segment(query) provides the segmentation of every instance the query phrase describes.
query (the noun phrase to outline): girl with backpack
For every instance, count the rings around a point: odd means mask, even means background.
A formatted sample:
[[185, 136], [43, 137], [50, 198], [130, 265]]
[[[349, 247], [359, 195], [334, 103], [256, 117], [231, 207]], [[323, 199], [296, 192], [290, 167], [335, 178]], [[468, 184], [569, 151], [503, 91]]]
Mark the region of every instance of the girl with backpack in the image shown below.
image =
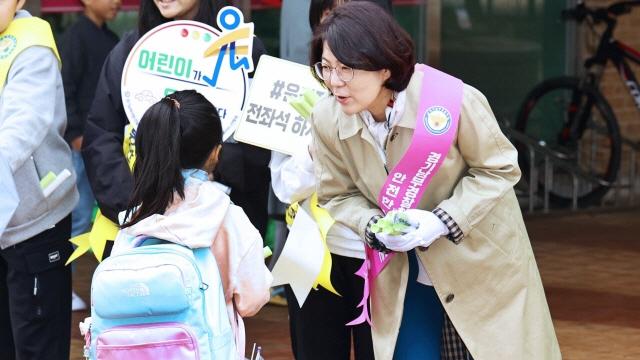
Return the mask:
[[[220, 275], [228, 316], [235, 334], [235, 342], [238, 358], [244, 359], [244, 331], [242, 317], [255, 315], [269, 299], [269, 288], [273, 278], [264, 263], [261, 236], [240, 207], [233, 204], [225, 192], [224, 185], [211, 181], [222, 146], [222, 128], [216, 108], [202, 95], [192, 90], [174, 92], [149, 108], [141, 120], [136, 135], [136, 157], [133, 193], [124, 217], [125, 221], [116, 239], [112, 253], [113, 258], [131, 248], [131, 239], [145, 236], [181, 245], [191, 249], [210, 248], [215, 258]], [[216, 284], [208, 284], [209, 289]]]

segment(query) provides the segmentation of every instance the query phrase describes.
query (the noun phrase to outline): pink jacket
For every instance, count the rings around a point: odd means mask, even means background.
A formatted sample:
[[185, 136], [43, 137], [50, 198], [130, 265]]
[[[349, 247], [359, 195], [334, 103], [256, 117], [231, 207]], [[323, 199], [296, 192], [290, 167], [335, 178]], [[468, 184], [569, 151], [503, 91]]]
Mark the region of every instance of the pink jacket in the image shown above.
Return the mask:
[[[122, 230], [123, 235], [130, 236], [144, 235], [155, 237], [191, 248], [210, 247], [216, 259], [223, 285], [229, 318], [235, 333], [238, 358], [244, 360], [245, 338], [244, 327], [242, 317], [255, 315], [269, 299], [269, 289], [273, 279], [265, 265], [263, 255], [263, 242], [259, 233], [251, 223], [241, 208], [232, 204], [228, 196], [212, 182], [204, 182], [190, 177], [185, 184], [185, 197], [183, 201], [176, 193], [175, 200], [163, 215], [157, 214], [149, 217], [128, 228]], [[121, 251], [126, 242], [119, 242], [117, 238], [113, 248], [114, 253]]]

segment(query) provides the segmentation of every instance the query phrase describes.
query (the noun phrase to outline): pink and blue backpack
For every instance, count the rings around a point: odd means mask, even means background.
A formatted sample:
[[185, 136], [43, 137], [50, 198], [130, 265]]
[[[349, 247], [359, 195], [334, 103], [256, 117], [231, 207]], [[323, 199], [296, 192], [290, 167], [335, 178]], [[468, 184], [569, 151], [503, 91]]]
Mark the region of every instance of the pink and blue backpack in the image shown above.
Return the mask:
[[91, 327], [86, 337], [85, 356], [93, 360], [133, 359], [138, 360], [193, 359], [236, 359], [236, 353], [233, 333], [227, 312], [221, 280], [215, 259], [209, 248], [193, 249], [151, 238], [136, 238], [137, 246], [106, 259], [98, 266], [93, 276], [91, 292]]

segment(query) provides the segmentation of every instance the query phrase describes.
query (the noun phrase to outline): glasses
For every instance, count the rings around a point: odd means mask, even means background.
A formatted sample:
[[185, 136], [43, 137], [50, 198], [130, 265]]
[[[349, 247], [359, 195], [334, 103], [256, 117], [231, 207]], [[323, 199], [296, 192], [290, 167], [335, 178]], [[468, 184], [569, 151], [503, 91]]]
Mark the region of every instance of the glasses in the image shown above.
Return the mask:
[[321, 62], [314, 63], [314, 70], [318, 77], [327, 82], [331, 82], [331, 76], [333, 71], [340, 80], [344, 82], [348, 82], [353, 79], [355, 74], [354, 69], [346, 66], [342, 66], [332, 67], [328, 65]]

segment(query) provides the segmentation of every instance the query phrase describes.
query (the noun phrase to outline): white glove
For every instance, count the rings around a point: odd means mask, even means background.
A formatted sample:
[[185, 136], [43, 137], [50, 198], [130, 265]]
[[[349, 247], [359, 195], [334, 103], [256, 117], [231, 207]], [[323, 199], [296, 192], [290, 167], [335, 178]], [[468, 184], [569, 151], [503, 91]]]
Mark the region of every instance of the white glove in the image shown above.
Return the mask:
[[405, 212], [412, 227], [408, 232], [402, 235], [392, 235], [381, 233], [375, 234], [376, 238], [380, 241], [390, 250], [401, 252], [405, 252], [418, 247], [427, 247], [440, 237], [449, 234], [449, 229], [436, 215], [429, 211], [414, 209], [410, 209]]

